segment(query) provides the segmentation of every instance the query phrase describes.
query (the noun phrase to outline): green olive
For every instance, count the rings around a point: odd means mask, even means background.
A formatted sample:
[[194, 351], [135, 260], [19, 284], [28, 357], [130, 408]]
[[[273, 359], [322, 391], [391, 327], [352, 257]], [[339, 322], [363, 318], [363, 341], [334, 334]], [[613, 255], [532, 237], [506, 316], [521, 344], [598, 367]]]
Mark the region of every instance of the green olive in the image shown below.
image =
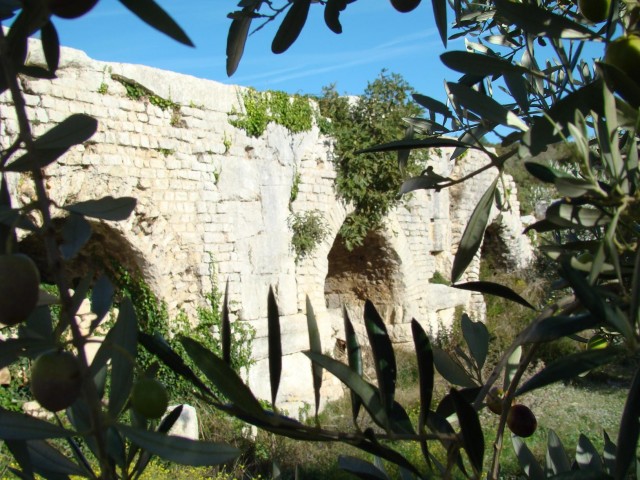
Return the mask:
[[611, 1], [609, 0], [578, 0], [578, 7], [582, 15], [587, 19], [594, 23], [599, 23], [605, 21], [608, 17]]
[[624, 36], [609, 43], [605, 50], [604, 63], [615, 66], [636, 82], [640, 82], [640, 37], [635, 35]]
[[151, 419], [156, 419], [162, 417], [166, 412], [168, 405], [168, 395], [165, 386], [157, 380], [152, 378], [142, 378], [136, 382], [132, 389], [131, 398], [131, 404], [134, 410], [145, 417]]
[[0, 323], [11, 326], [25, 321], [37, 305], [39, 293], [40, 277], [38, 269], [32, 260], [25, 255], [19, 254], [0, 255]]
[[50, 411], [55, 412], [66, 408], [72, 405], [80, 395], [82, 384], [80, 364], [77, 358], [71, 353], [64, 351], [51, 351], [43, 354], [36, 359], [31, 368], [30, 388], [34, 397], [42, 407]]

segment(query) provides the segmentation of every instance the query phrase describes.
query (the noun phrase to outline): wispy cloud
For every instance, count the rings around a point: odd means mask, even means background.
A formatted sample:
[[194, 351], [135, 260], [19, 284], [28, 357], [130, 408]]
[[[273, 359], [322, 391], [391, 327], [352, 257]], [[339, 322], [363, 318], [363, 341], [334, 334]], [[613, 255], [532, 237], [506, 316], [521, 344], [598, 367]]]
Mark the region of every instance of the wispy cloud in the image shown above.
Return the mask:
[[[265, 83], [274, 84], [283, 83], [291, 80], [304, 78], [330, 72], [342, 71], [369, 64], [379, 64], [391, 59], [397, 60], [404, 57], [412, 56], [421, 51], [427, 51], [440, 42], [435, 29], [428, 29], [421, 32], [405, 35], [369, 48], [339, 52], [332, 52], [324, 54], [308, 54], [303, 57], [291, 55], [289, 59], [292, 65], [278, 70], [271, 70], [237, 77], [234, 80], [242, 84]], [[252, 68], [259, 68], [258, 62], [254, 62]]]

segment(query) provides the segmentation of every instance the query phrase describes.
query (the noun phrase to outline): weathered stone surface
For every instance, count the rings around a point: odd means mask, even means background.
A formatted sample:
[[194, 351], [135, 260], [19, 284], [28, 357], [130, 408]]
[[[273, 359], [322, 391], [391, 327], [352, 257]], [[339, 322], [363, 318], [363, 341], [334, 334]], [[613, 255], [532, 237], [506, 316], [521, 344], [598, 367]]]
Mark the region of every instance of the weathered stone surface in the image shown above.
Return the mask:
[[[248, 374], [251, 386], [262, 398], [269, 398], [266, 331], [267, 291], [273, 285], [279, 304], [283, 334], [284, 368], [278, 403], [291, 412], [313, 399], [309, 361], [299, 352], [308, 348], [304, 302], [308, 295], [320, 325], [324, 351], [335, 351], [343, 337], [340, 305], [346, 302], [357, 317], [366, 298], [370, 298], [389, 322], [390, 335], [399, 343], [410, 342], [410, 319], [417, 318], [432, 335], [451, 326], [457, 306], [479, 319], [484, 317], [483, 297], [429, 283], [436, 271], [446, 277], [466, 223], [481, 195], [497, 175], [491, 169], [450, 190], [415, 192], [405, 204], [391, 212], [383, 229], [370, 235], [363, 249], [350, 253], [343, 250], [335, 237], [350, 208], [335, 197], [332, 141], [316, 129], [295, 135], [272, 123], [261, 138], [251, 138], [228, 122], [229, 112], [241, 110], [242, 88], [136, 65], [98, 62], [75, 50], [63, 49], [57, 80], [22, 79], [35, 135], [40, 135], [75, 111], [96, 117], [100, 127], [91, 140], [73, 148], [47, 171], [47, 190], [57, 206], [107, 195], [137, 197], [138, 203], [132, 216], [124, 222], [94, 222], [94, 236], [100, 236], [100, 253], [137, 268], [173, 315], [182, 310], [192, 317], [215, 279], [221, 286], [228, 281], [233, 319], [252, 323], [258, 331], [253, 353], [257, 363]], [[291, 212], [299, 213], [317, 209], [327, 222], [328, 236], [309, 257], [295, 263], [287, 220]], [[494, 211], [491, 217], [505, 245], [506, 256], [515, 267], [525, 265], [532, 256], [517, 213]], [[458, 177], [487, 164], [488, 158], [474, 150], [450, 163], [449, 151], [435, 152], [429, 163], [440, 175]], [[157, 95], [181, 105], [176, 111], [164, 110], [143, 99], [128, 99], [125, 88], [112, 75], [132, 79]], [[9, 96], [0, 96], [0, 125], [4, 148], [18, 129]], [[11, 175], [11, 189], [26, 204], [35, 195], [28, 180]], [[326, 379], [322, 396], [326, 400], [342, 393], [337, 381]], [[518, 212], [514, 185], [508, 182], [507, 196], [514, 212]], [[289, 200], [296, 173], [300, 179], [298, 196], [291, 206]], [[478, 279], [478, 260], [471, 265], [463, 281]], [[30, 52], [31, 62], [43, 63], [41, 53]], [[360, 333], [362, 320], [354, 317]]]

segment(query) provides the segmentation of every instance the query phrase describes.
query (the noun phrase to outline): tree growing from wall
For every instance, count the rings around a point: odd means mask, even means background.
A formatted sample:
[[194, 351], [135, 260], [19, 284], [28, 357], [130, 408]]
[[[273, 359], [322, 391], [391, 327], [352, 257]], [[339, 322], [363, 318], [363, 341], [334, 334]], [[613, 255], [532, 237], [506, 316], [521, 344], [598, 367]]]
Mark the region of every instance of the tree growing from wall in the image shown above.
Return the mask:
[[327, 131], [336, 141], [334, 162], [336, 169], [336, 190], [339, 197], [347, 203], [353, 205], [354, 211], [347, 216], [339, 232], [348, 250], [361, 245], [368, 232], [380, 228], [390, 209], [399, 204], [398, 190], [406, 176], [419, 174], [426, 159], [425, 152], [421, 151], [410, 157], [409, 152], [378, 154], [360, 154], [359, 151], [384, 142], [401, 139], [411, 134], [412, 126], [403, 120], [420, 114], [422, 108], [410, 97], [413, 91], [409, 84], [398, 74], [392, 74], [383, 70], [378, 78], [368, 84], [363, 95], [356, 99], [340, 96], [333, 86], [325, 88], [319, 100], [320, 114], [330, 120]]

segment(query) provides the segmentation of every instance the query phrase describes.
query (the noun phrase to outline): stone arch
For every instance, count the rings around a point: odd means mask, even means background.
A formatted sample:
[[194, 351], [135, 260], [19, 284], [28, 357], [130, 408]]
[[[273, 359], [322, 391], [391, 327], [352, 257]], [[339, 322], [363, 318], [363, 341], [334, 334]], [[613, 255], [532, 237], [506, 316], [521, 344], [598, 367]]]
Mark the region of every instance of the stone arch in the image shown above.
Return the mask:
[[[111, 225], [104, 222], [88, 220], [91, 227], [91, 236], [84, 246], [70, 259], [64, 265], [66, 278], [72, 288], [91, 271], [96, 278], [104, 272], [112, 278], [116, 278], [118, 266], [122, 266], [130, 274], [138, 276], [146, 281], [153, 276], [150, 270], [154, 268], [141, 251], [127, 238], [123, 232]], [[42, 280], [46, 283], [53, 283], [52, 275], [48, 268], [42, 235], [38, 232], [34, 232], [22, 237], [18, 243], [18, 251], [27, 254], [33, 258], [41, 272]], [[53, 223], [59, 245], [63, 243], [63, 229], [68, 217], [54, 218]]]
[[503, 232], [502, 233], [503, 228], [498, 220], [488, 225], [485, 232], [481, 249], [481, 258], [486, 261], [490, 261], [490, 266], [492, 270], [497, 270], [501, 271], [510, 270], [512, 266], [507, 255], [508, 248], [504, 241]]
[[481, 258], [491, 260], [493, 269], [504, 271], [510, 271], [519, 270], [527, 267], [531, 263], [533, 256], [532, 249], [527, 236], [522, 234], [523, 226], [518, 216], [509, 211], [505, 212], [501, 212], [487, 227], [483, 240], [481, 251]]
[[401, 321], [403, 296], [404, 288], [404, 280], [401, 267], [402, 259], [383, 231], [371, 231], [364, 240], [363, 245], [348, 251], [345, 246], [341, 234], [337, 235], [327, 256], [328, 267], [324, 285], [325, 300], [327, 309], [336, 310], [345, 306], [352, 311], [360, 312], [366, 299], [371, 300], [387, 323], [394, 323]]

